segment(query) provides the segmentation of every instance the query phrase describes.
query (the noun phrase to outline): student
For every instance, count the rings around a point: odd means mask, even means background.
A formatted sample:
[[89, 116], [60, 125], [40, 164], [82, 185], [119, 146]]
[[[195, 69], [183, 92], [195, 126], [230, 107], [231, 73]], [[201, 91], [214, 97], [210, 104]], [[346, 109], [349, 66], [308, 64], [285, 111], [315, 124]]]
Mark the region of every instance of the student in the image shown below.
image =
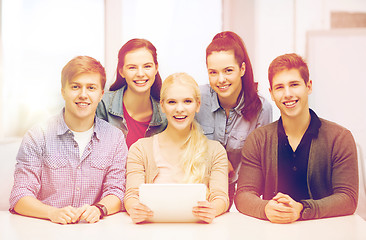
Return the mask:
[[194, 118], [200, 107], [200, 93], [198, 85], [193, 78], [184, 73], [179, 73], [169, 76], [163, 83], [160, 102], [163, 111], [166, 115], [168, 120], [168, 126], [163, 132], [148, 138], [141, 139], [131, 146], [127, 160], [127, 187], [125, 200], [124, 204], [127, 211], [135, 223], [143, 222], [153, 215], [150, 209], [139, 202], [138, 194], [138, 187], [143, 183], [205, 183], [208, 188], [207, 201], [198, 203], [197, 207], [193, 208], [193, 214], [201, 220], [208, 223], [212, 222], [213, 218], [223, 213], [227, 210], [229, 203], [227, 192], [228, 179], [227, 172], [228, 163], [225, 150], [219, 142], [208, 140], [204, 135]]
[[127, 152], [124, 136], [121, 131], [106, 122], [95, 117], [96, 108], [103, 95], [106, 78], [103, 66], [93, 58], [85, 56], [79, 56], [68, 62], [62, 70], [61, 79], [61, 92], [65, 102], [65, 106], [61, 113], [45, 123], [28, 131], [24, 137], [17, 156], [13, 187], [10, 198], [10, 211], [23, 215], [39, 218], [48, 219], [55, 223], [66, 224], [82, 221], [93, 223], [107, 215], [120, 211], [125, 191], [125, 167]]
[[256, 130], [247, 138], [242, 151], [242, 167], [239, 174], [238, 187], [235, 199], [235, 203], [238, 210], [245, 214], [276, 223], [289, 223], [299, 220], [315, 219], [353, 214], [356, 208], [358, 196], [358, 178], [357, 155], [355, 143], [350, 131], [334, 123], [318, 117], [313, 110], [309, 109], [308, 96], [312, 91], [312, 82], [309, 78], [308, 66], [301, 57], [295, 54], [285, 54], [274, 59], [269, 67], [268, 74], [272, 99], [276, 104], [281, 113], [280, 120]]
[[118, 55], [117, 76], [115, 82], [110, 86], [110, 91], [105, 94], [97, 109], [97, 116], [109, 122], [122, 130], [126, 138], [128, 148], [136, 141], [140, 138], [151, 136], [164, 130], [166, 126], [166, 118], [161, 112], [159, 104], [160, 96], [160, 92], [162, 81], [158, 71], [158, 66], [156, 48], [148, 41], [144, 39], [132, 39], [125, 44], [121, 48]]
[[206, 61], [210, 85], [201, 85], [202, 101], [200, 112], [195, 116], [203, 129], [205, 135], [210, 139], [219, 141], [225, 148], [227, 152], [229, 161], [229, 189], [230, 205], [232, 204], [235, 191], [237, 176], [240, 166], [240, 152], [247, 136], [256, 128], [267, 124], [272, 121], [272, 108], [269, 102], [257, 94], [257, 85], [254, 81], [253, 73], [251, 63], [242, 39], [236, 33], [227, 31], [218, 33], [206, 49]]

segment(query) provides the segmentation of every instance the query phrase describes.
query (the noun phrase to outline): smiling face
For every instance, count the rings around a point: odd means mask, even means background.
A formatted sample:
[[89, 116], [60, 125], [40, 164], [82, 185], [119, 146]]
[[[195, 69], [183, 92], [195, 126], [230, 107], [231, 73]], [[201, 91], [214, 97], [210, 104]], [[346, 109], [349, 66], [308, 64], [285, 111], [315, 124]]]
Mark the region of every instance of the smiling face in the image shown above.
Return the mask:
[[207, 66], [210, 84], [212, 88], [218, 95], [220, 99], [225, 99], [229, 98], [237, 100], [242, 88], [242, 83], [241, 78], [245, 72], [245, 62], [240, 66], [237, 62], [233, 51], [221, 51], [219, 52], [212, 52], [207, 58]]
[[[65, 101], [65, 121], [67, 125], [71, 128], [76, 125], [80, 122], [87, 123], [90, 125], [86, 130], [90, 128], [94, 122], [95, 112], [99, 102], [100, 102], [103, 95], [104, 91], [101, 84], [101, 79], [100, 74], [96, 73], [85, 73], [78, 75], [64, 84], [66, 85], [62, 87], [62, 95]], [[71, 129], [76, 131], [76, 129]]]
[[170, 86], [165, 92], [164, 97], [161, 101], [162, 110], [166, 115], [168, 122], [168, 126], [180, 131], [189, 130], [194, 119], [195, 113], [199, 111], [200, 105], [196, 98], [194, 89], [192, 87], [179, 83], [175, 83]]
[[151, 86], [153, 85], [155, 78], [156, 73], [157, 75], [157, 65], [155, 65], [153, 57], [151, 53], [148, 49], [144, 48], [140, 48], [133, 51], [129, 52], [125, 55], [124, 63], [123, 67], [119, 70], [119, 74], [124, 78], [125, 78], [128, 86], [128, 89], [135, 93], [150, 93]]
[[308, 96], [312, 91], [312, 82], [313, 81], [309, 80], [306, 85], [305, 82], [297, 69], [294, 68], [289, 70], [284, 70], [278, 73], [273, 77], [272, 88], [270, 89], [271, 97], [272, 99], [280, 110], [282, 118], [294, 118], [304, 116], [304, 114], [309, 114]]

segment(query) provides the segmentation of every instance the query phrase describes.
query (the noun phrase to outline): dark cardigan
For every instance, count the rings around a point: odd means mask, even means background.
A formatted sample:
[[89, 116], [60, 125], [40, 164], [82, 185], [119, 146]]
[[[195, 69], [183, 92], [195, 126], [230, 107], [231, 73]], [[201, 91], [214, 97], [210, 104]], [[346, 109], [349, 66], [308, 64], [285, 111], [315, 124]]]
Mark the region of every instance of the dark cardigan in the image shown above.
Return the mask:
[[[358, 196], [358, 171], [357, 152], [355, 142], [350, 131], [335, 123], [320, 118], [322, 124], [319, 130], [318, 137], [312, 140], [309, 156], [307, 179], [310, 199], [300, 201], [308, 207], [302, 212], [302, 219], [313, 219], [353, 214], [357, 206]], [[264, 209], [268, 201], [274, 197], [277, 193], [277, 152], [278, 146], [277, 129], [278, 121], [257, 129], [250, 134], [247, 139], [242, 150], [242, 166], [239, 175], [238, 186], [235, 201], [236, 206], [239, 211], [247, 215], [262, 219], [267, 219]]]

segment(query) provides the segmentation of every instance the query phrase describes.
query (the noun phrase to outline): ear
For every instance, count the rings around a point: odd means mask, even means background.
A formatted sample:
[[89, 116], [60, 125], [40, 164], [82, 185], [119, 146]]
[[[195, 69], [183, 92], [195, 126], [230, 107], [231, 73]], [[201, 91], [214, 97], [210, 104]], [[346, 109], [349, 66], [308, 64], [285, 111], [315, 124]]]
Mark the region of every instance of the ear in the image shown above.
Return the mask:
[[119, 69], [118, 72], [122, 77], [123, 78], [125, 78], [123, 74], [123, 67]]
[[198, 113], [200, 109], [201, 103], [202, 102], [197, 102], [197, 106], [196, 113]]
[[272, 93], [272, 88], [270, 86], [269, 90], [271, 97], [271, 98], [274, 102], [273, 91]]
[[245, 62], [243, 62], [240, 68], [241, 76], [241, 77], [244, 76], [246, 70], [246, 66]]
[[162, 112], [165, 113], [164, 108], [164, 103], [161, 99], [160, 102], [160, 104]]
[[309, 79], [308, 84], [307, 82], [308, 94], [309, 96], [312, 92], [312, 80]]
[[61, 89], [61, 94], [64, 100], [65, 100], [65, 90], [63, 86]]

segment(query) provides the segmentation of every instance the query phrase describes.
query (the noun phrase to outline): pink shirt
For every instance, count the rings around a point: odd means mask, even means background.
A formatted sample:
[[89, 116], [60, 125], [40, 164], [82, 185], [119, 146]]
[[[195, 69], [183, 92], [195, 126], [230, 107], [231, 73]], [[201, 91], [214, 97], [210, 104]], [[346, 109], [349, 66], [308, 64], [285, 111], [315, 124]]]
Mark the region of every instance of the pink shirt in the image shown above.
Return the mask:
[[143, 122], [137, 121], [131, 117], [126, 109], [124, 103], [123, 105], [123, 109], [124, 117], [126, 121], [128, 132], [126, 138], [127, 147], [130, 148], [131, 145], [139, 139], [144, 137], [150, 123], [151, 119], [147, 120], [149, 121]]
[[153, 151], [155, 162], [159, 170], [159, 171], [156, 177], [153, 182], [156, 183], [180, 183], [184, 176], [183, 172], [182, 171], [178, 166], [174, 166], [169, 163], [169, 162], [165, 160], [161, 154], [161, 151], [159, 146], [158, 135], [155, 135], [151, 138], [153, 138]]
[[44, 125], [33, 128], [27, 132], [24, 137], [17, 156], [17, 162], [14, 177], [14, 185], [11, 192], [10, 199], [10, 209], [13, 210], [14, 206], [22, 197], [29, 196], [33, 196], [45, 204], [60, 208], [67, 206], [79, 207], [85, 204], [93, 204], [99, 201], [107, 195], [115, 195], [123, 202], [125, 190], [125, 168], [127, 153], [124, 137], [122, 132], [108, 123], [96, 117], [95, 120], [93, 134], [82, 155], [80, 157], [78, 145], [74, 138], [73, 134], [69, 129], [64, 121], [63, 112], [51, 119]]

